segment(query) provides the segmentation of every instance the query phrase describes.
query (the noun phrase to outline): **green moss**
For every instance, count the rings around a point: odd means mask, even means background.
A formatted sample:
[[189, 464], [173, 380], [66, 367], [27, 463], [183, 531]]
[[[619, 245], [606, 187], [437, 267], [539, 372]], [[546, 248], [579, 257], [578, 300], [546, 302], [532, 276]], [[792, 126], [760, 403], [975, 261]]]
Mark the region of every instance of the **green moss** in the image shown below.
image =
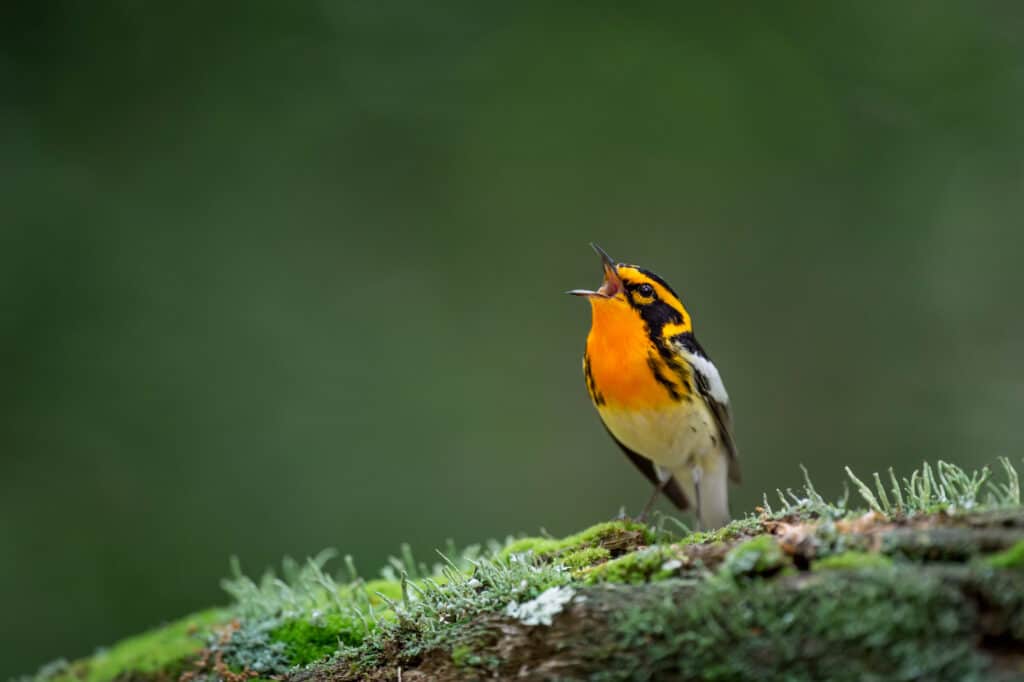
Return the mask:
[[511, 555], [530, 552], [538, 556], [556, 556], [572, 550], [604, 545], [628, 534], [638, 534], [642, 544], [650, 544], [655, 540], [648, 526], [630, 521], [611, 521], [595, 525], [579, 533], [560, 539], [532, 537], [522, 538], [514, 541], [501, 550], [499, 558], [507, 560]]
[[471, 672], [467, 669], [477, 669], [481, 674], [466, 679], [475, 679], [492, 678], [502, 661], [495, 654], [493, 633], [486, 633], [473, 626], [465, 628], [455, 627], [450, 634], [452, 639], [450, 658], [454, 666], [461, 669], [466, 676]]
[[734, 576], [758, 574], [775, 572], [781, 569], [787, 563], [787, 559], [775, 538], [770, 535], [761, 535], [746, 541], [736, 546], [729, 551], [724, 560], [721, 568], [722, 572]]
[[879, 568], [892, 566], [893, 562], [889, 557], [878, 553], [855, 551], [846, 551], [813, 561], [812, 571], [841, 570], [853, 570], [865, 568]]
[[502, 559], [507, 559], [514, 554], [521, 554], [531, 552], [535, 554], [541, 554], [546, 553], [556, 546], [556, 541], [550, 538], [532, 537], [525, 537], [514, 540], [503, 548], [499, 554]]
[[[835, 572], [827, 576], [806, 574], [785, 579], [736, 581], [718, 576], [690, 590], [676, 581], [667, 581], [622, 595], [623, 608], [607, 607], [612, 616], [611, 651], [598, 662], [601, 670], [593, 679], [610, 680], [647, 679], [699, 679], [706, 680], [773, 679], [806, 682], [827, 676], [831, 680], [991, 680], [988, 659], [974, 647], [980, 617], [970, 596], [980, 590], [989, 601], [998, 593], [1020, 594], [1021, 581], [989, 587], [987, 579], [959, 566], [930, 572], [897, 564], [890, 570], [878, 572]], [[1015, 603], [1004, 606], [1004, 613], [1014, 613]], [[972, 586], [961, 591], [956, 585]]]
[[366, 634], [366, 630], [362, 622], [346, 619], [338, 614], [331, 614], [313, 622], [302, 620], [289, 621], [271, 631], [270, 636], [272, 640], [285, 644], [285, 653], [292, 665], [304, 665], [321, 660], [337, 651], [340, 643], [349, 646], [359, 645]]
[[752, 535], [762, 531], [761, 522], [757, 517], [749, 516], [744, 518], [735, 520], [720, 528], [708, 531], [694, 532], [682, 539], [679, 544], [686, 545], [722, 542], [747, 535]]
[[452, 649], [451, 658], [453, 663], [458, 667], [465, 667], [471, 665], [470, 661], [475, 655], [473, 649], [469, 646], [465, 644], [457, 645]]
[[559, 558], [560, 562], [568, 568], [572, 570], [577, 570], [605, 562], [611, 558], [611, 553], [604, 547], [596, 546], [598, 547], [587, 547], [582, 549], [569, 552]]
[[584, 583], [593, 584], [605, 582], [612, 583], [640, 584], [648, 581], [665, 579], [675, 574], [675, 569], [666, 567], [666, 563], [672, 561], [671, 555], [665, 547], [657, 546], [643, 549], [606, 562], [595, 567], [584, 574]]
[[63, 682], [78, 680], [86, 682], [107, 682], [126, 673], [140, 673], [177, 672], [183, 660], [202, 649], [204, 644], [203, 636], [214, 626], [229, 621], [230, 615], [224, 609], [213, 609], [191, 615], [160, 628], [123, 640], [111, 648], [97, 653], [91, 657], [71, 664], [69, 672], [54, 679]]
[[380, 594], [392, 601], [399, 602], [402, 598], [402, 590], [400, 581], [394, 580], [377, 579], [365, 582], [364, 589], [366, 594], [371, 603], [374, 607], [385, 606], [386, 602], [381, 598]]
[[1024, 569], [1024, 540], [1021, 540], [1006, 550], [985, 558], [985, 562], [992, 567], [1004, 569]]

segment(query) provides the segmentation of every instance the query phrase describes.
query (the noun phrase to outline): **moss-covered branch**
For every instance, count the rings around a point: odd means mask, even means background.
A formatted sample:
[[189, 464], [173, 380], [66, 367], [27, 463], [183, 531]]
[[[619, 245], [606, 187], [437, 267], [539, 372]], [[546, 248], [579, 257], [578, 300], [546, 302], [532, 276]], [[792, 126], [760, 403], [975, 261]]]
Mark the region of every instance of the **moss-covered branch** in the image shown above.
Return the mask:
[[913, 680], [928, 679], [973, 680], [1021, 679], [1024, 650], [1022, 646], [1024, 573], [1003, 574], [986, 567], [946, 566], [927, 568], [854, 563], [822, 572], [787, 574], [773, 580], [716, 578], [697, 585], [677, 578], [635, 586], [609, 584], [580, 588], [549, 626], [539, 626], [501, 615], [483, 614], [453, 631], [449, 640], [405, 658], [399, 651], [368, 669], [343, 662], [297, 674], [296, 679], [393, 680], [401, 667], [409, 678], [468, 680], [487, 677], [539, 679], [830, 680]]
[[127, 642], [89, 660], [53, 666], [36, 677], [63, 682], [125, 680], [239, 681], [258, 677], [296, 680], [464, 680], [495, 678], [624, 680], [639, 679], [722, 680], [998, 680], [1024, 679], [1024, 517], [1015, 469], [1003, 461], [1001, 479], [992, 481], [987, 471], [968, 473], [947, 464], [924, 468], [905, 479], [874, 477], [871, 485], [852, 479], [867, 509], [828, 503], [807, 480], [801, 492], [779, 492], [779, 503], [712, 533], [680, 533], [625, 521], [602, 523], [567, 539], [525, 538], [506, 544], [443, 552], [433, 568], [416, 561], [406, 549], [376, 581], [363, 581], [347, 557], [340, 575], [327, 573], [328, 552], [303, 564], [286, 559], [280, 578], [269, 574], [256, 583], [237, 568], [224, 586], [237, 602], [230, 610], [209, 612]]

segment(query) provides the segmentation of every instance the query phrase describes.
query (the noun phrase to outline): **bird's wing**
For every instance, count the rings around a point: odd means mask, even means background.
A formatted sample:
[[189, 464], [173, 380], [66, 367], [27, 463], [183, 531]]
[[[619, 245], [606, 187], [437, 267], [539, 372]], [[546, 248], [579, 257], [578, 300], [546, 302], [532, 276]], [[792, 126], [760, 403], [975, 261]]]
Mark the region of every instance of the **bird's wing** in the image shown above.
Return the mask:
[[[633, 451], [616, 438], [606, 426], [605, 427], [610, 436], [645, 477], [655, 486], [661, 486], [664, 479], [660, 477], [653, 462], [645, 457]], [[689, 501], [676, 479], [674, 478], [664, 483], [662, 493], [680, 510], [687, 510], [690, 506]]]
[[738, 454], [732, 431], [732, 420], [728, 396], [718, 370], [691, 333], [677, 336], [673, 340], [680, 352], [694, 371], [695, 381], [699, 392], [715, 418], [723, 445], [728, 455], [729, 466], [728, 471], [730, 480], [738, 483], [741, 478], [738, 459]]

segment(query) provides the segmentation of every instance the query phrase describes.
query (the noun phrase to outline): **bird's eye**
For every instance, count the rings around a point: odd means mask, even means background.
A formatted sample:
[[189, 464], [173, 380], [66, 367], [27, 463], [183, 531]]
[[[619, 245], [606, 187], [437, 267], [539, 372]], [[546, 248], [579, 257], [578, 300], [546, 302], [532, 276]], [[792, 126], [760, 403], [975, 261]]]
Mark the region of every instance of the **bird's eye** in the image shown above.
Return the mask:
[[654, 297], [654, 289], [650, 284], [644, 283], [637, 288], [637, 292], [644, 297]]

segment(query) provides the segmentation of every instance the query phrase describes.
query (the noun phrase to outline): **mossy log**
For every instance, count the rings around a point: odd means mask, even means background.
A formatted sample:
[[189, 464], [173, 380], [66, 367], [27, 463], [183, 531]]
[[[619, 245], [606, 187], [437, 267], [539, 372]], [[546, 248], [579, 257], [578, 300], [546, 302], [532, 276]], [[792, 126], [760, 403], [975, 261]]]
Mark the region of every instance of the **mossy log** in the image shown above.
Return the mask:
[[[559, 680], [1024, 680], [1024, 514], [1014, 512], [949, 518], [943, 515], [904, 523], [889, 523], [870, 515], [836, 534], [849, 549], [825, 555], [812, 539], [812, 524], [772, 522], [762, 529], [769, 534], [704, 544], [678, 546], [667, 554], [711, 574], [705, 577], [673, 577], [653, 582], [635, 582], [652, 577], [642, 573], [626, 584], [605, 583], [580, 587], [550, 625], [528, 624], [502, 614], [485, 614], [450, 630], [450, 638], [411, 655], [396, 641], [373, 669], [344, 662], [295, 673], [289, 679], [305, 682], [316, 680], [445, 680], [510, 679]], [[744, 563], [743, 554], [757, 555]]]
[[[235, 565], [235, 576], [223, 583], [237, 603], [228, 609], [208, 611], [121, 643], [86, 660], [49, 666], [29, 680], [36, 682], [244, 682], [258, 678], [294, 682], [376, 680], [761, 680], [790, 682], [912, 680], [941, 681], [1024, 680], [1024, 516], [1016, 471], [1006, 462], [1006, 484], [992, 484], [986, 471], [969, 474], [942, 462], [934, 475], [927, 466], [900, 485], [891, 477], [892, 504], [877, 476], [874, 492], [851, 475], [872, 512], [826, 503], [807, 480], [804, 495], [780, 494], [782, 509], [764, 508], [717, 531], [674, 536], [660, 528], [628, 521], [605, 522], [566, 538], [522, 538], [500, 546], [444, 555], [446, 563], [430, 569], [414, 560], [407, 546], [380, 580], [363, 581], [349, 557], [340, 575], [325, 572], [326, 552], [304, 564], [286, 559], [281, 580], [270, 574], [254, 582]], [[979, 502], [983, 483], [994, 493]]]
[[688, 581], [674, 579], [642, 585], [606, 585], [584, 588], [550, 626], [528, 625], [506, 617], [486, 615], [460, 629], [450, 643], [433, 648], [408, 661], [399, 657], [368, 671], [343, 665], [296, 673], [289, 680], [475, 680], [479, 679], [592, 680], [1024, 680], [1023, 575], [997, 577], [992, 571], [955, 567], [928, 568], [906, 567], [891, 571], [877, 568], [784, 576], [769, 583], [761, 581], [696, 588]]

